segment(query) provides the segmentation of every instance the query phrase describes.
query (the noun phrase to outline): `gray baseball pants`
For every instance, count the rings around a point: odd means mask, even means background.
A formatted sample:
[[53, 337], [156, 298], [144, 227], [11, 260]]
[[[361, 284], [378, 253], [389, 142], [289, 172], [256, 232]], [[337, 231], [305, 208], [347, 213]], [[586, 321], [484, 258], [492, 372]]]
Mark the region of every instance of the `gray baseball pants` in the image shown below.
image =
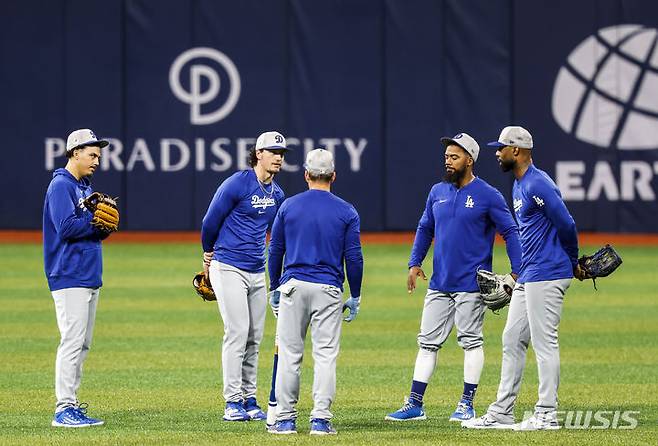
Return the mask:
[[60, 343], [57, 350], [55, 371], [56, 413], [78, 404], [77, 393], [81, 383], [83, 366], [91, 345], [96, 311], [100, 289], [82, 288], [68, 288], [52, 292], [56, 313], [57, 323], [60, 333]]
[[341, 290], [334, 286], [313, 283], [291, 279], [277, 289], [281, 292], [279, 312], [277, 323], [277, 333], [279, 337], [279, 358], [276, 382], [277, 420], [296, 419], [298, 414], [295, 408], [299, 398], [300, 377], [306, 334], [310, 324], [314, 365], [313, 397], [314, 407], [310, 414], [311, 419], [331, 419], [333, 415], [330, 410], [336, 391], [336, 363], [339, 350], [343, 306]]
[[223, 393], [226, 402], [240, 402], [247, 398], [256, 397], [258, 360], [259, 348], [263, 335], [267, 304], [265, 276], [265, 272], [253, 273], [247, 272], [233, 266], [212, 260], [209, 271], [211, 284], [216, 295], [220, 314], [223, 321], [224, 331], [222, 350]]
[[502, 338], [503, 346], [501, 377], [496, 401], [489, 406], [488, 413], [494, 418], [503, 423], [514, 423], [513, 409], [521, 384], [528, 346], [531, 341], [536, 356], [539, 380], [538, 399], [535, 408], [535, 415], [552, 414], [557, 410], [560, 372], [560, 363], [558, 339], [558, 329], [561, 316], [564, 295], [571, 282], [571, 278], [548, 281], [517, 283], [513, 293]]
[[479, 293], [458, 292], [448, 293], [429, 289], [426, 295], [422, 315], [420, 332], [417, 337], [419, 347], [431, 351], [435, 351], [441, 348], [455, 324], [457, 328], [457, 342], [465, 351], [482, 346], [483, 342], [482, 330], [485, 308]]

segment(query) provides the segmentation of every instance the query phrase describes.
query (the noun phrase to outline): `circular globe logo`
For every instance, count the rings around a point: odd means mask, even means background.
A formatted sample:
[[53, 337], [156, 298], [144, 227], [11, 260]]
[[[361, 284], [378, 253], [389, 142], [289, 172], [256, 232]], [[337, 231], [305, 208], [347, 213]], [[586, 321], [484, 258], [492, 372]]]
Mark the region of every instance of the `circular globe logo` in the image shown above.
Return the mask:
[[603, 28], [587, 38], [574, 49], [559, 72], [553, 89], [552, 108], [554, 119], [563, 130], [579, 140], [604, 148], [624, 150], [641, 150], [658, 149], [658, 30], [634, 24], [624, 24]]

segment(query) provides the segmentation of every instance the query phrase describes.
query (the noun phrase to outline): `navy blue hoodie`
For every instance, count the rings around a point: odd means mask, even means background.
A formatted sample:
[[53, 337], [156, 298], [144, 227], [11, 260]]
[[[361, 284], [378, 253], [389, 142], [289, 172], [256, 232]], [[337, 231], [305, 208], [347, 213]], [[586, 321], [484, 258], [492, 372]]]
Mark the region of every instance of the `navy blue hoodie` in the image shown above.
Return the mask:
[[49, 286], [51, 291], [74, 287], [95, 288], [102, 286], [102, 262], [101, 241], [108, 235], [94, 228], [90, 223], [93, 216], [82, 204], [83, 199], [93, 192], [88, 178], [77, 179], [63, 167], [56, 170], [46, 193], [43, 215], [43, 242], [45, 271]]

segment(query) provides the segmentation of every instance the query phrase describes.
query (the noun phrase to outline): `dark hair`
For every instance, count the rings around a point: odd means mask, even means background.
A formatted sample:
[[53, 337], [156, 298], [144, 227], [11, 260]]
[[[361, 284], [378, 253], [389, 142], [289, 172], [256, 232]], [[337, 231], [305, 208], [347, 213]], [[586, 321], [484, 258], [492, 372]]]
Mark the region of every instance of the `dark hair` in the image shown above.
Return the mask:
[[310, 181], [319, 182], [330, 183], [333, 177], [334, 172], [326, 174], [314, 174], [308, 171], [307, 170]]
[[257, 165], [258, 161], [258, 159], [256, 155], [256, 150], [254, 145], [250, 151], [247, 157], [247, 163], [253, 168]]
[[73, 157], [75, 152], [79, 150], [79, 151], [83, 151], [85, 149], [89, 147], [99, 147], [100, 149], [100, 146], [94, 144], [90, 144], [88, 145], [81, 145], [74, 148], [66, 151], [66, 158], [71, 158]]

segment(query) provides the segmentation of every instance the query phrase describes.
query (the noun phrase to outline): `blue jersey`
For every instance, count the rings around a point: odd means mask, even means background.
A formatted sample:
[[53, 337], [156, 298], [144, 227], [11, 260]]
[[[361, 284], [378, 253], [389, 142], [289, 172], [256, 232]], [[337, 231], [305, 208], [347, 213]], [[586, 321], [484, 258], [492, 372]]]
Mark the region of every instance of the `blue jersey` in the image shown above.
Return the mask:
[[[275, 289], [292, 278], [308, 282], [332, 285], [343, 289], [344, 276], [343, 261], [345, 264], [351, 295], [355, 297], [360, 296], [363, 271], [363, 259], [360, 241], [360, 221], [358, 213], [352, 205], [327, 191], [317, 190], [309, 190], [288, 199], [280, 208], [273, 225], [269, 250], [269, 262], [270, 288]], [[282, 276], [280, 271], [285, 253], [285, 263]]]
[[513, 201], [514, 209], [519, 226], [522, 249], [522, 265], [519, 283], [544, 281], [569, 278], [573, 278], [573, 270], [577, 263], [578, 251], [578, 239], [576, 226], [563, 201], [558, 187], [545, 172], [531, 165], [520, 180], [515, 180], [513, 188]]
[[503, 197], [497, 190], [484, 181], [476, 177], [473, 181], [459, 189], [451, 183], [443, 182], [434, 185], [429, 194], [425, 209], [419, 222], [408, 266], [421, 266], [434, 237], [433, 274], [429, 285], [430, 289], [446, 292], [478, 292], [476, 273], [478, 269], [492, 270], [493, 244], [496, 230], [500, 233], [505, 241], [512, 272], [518, 274], [521, 266], [521, 252], [518, 229]]
[[264, 272], [265, 264], [266, 232], [270, 228], [277, 211], [285, 197], [280, 187], [272, 181], [268, 186], [258, 180], [254, 170], [238, 171], [224, 181], [218, 188], [203, 219], [201, 233], [203, 252], [214, 252], [213, 259], [249, 272]]
[[45, 271], [49, 287], [51, 291], [74, 287], [97, 288], [102, 286], [102, 261], [101, 240], [109, 235], [95, 228], [90, 224], [93, 214], [82, 205], [82, 201], [93, 192], [88, 178], [78, 180], [63, 167], [55, 171], [46, 193], [43, 212], [43, 243]]

